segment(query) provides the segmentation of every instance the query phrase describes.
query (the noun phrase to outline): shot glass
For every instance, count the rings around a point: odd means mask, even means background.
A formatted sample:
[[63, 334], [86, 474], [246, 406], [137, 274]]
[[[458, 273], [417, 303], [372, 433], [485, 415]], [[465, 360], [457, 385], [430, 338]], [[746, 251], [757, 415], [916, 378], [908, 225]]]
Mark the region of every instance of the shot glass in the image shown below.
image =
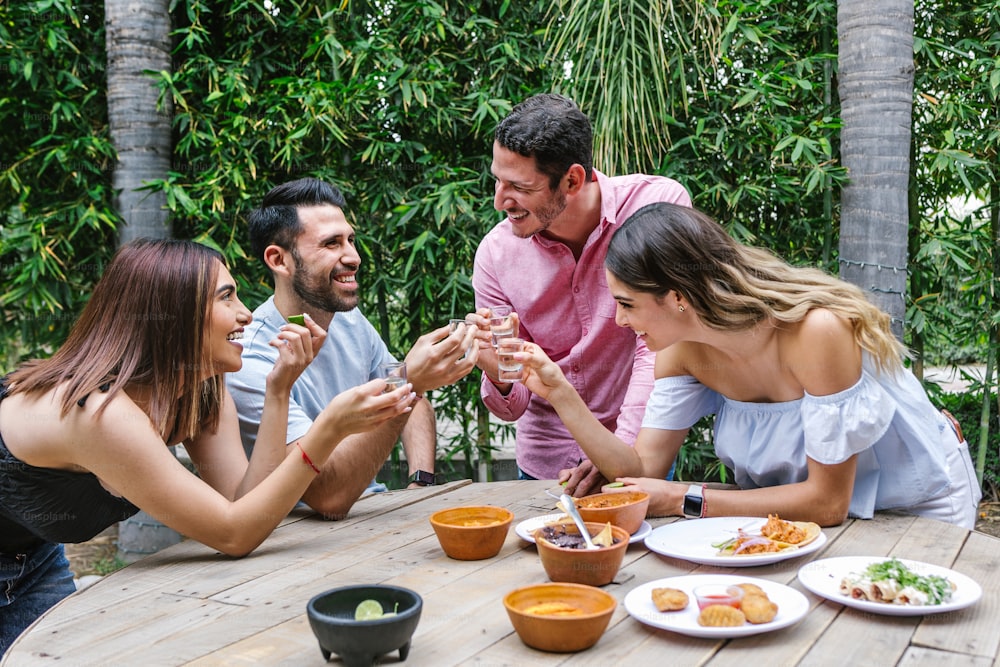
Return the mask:
[[494, 348], [498, 348], [498, 342], [503, 339], [514, 337], [513, 326], [513, 321], [511, 316], [512, 308], [508, 305], [495, 305], [490, 307], [490, 326], [492, 337], [492, 341]]
[[521, 362], [514, 360], [513, 355], [524, 350], [525, 341], [519, 338], [511, 337], [499, 339], [497, 352], [498, 360], [498, 381], [506, 383], [522, 381], [523, 369], [523, 365]]
[[388, 393], [406, 384], [407, 380], [406, 362], [390, 362], [379, 365], [377, 370], [378, 376], [386, 381], [386, 387], [382, 393]]
[[[449, 333], [456, 331], [460, 325], [464, 324], [470, 327], [476, 325], [468, 323], [465, 319], [449, 319]], [[463, 359], [467, 358], [472, 353], [473, 347], [476, 344], [475, 339], [469, 346], [462, 358]]]

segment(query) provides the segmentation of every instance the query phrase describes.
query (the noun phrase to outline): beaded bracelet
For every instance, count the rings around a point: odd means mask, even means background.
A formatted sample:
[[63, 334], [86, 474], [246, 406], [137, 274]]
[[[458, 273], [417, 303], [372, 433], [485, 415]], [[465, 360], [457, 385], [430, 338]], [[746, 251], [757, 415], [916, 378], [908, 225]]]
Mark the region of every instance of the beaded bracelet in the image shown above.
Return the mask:
[[303, 461], [312, 468], [312, 469], [316, 474], [320, 474], [320, 470], [313, 462], [307, 454], [304, 449], [298, 441], [296, 441], [296, 445], [300, 450]]
[[700, 518], [707, 518], [707, 498], [705, 493], [707, 488], [707, 484], [702, 484], [702, 502]]

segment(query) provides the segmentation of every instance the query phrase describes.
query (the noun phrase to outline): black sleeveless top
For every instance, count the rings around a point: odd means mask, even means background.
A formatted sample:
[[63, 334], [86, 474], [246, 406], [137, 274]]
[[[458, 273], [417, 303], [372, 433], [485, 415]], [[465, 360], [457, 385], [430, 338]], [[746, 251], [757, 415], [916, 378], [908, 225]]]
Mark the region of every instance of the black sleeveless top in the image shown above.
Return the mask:
[[[123, 498], [117, 497], [107, 491], [94, 474], [31, 466], [21, 461], [8, 450], [0, 434], [0, 553], [26, 553], [43, 542], [64, 543], [86, 542], [108, 527], [137, 513], [139, 509]], [[0, 383], [0, 401], [7, 395], [6, 386]]]

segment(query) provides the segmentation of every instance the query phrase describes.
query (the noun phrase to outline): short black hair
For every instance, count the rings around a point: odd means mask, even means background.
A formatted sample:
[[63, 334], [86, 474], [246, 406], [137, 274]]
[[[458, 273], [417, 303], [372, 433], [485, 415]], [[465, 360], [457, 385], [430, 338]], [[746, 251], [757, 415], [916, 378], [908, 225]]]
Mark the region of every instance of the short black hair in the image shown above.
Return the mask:
[[260, 207], [254, 210], [247, 216], [252, 254], [263, 261], [264, 250], [270, 245], [276, 245], [290, 251], [294, 249], [295, 240], [301, 232], [301, 225], [296, 208], [308, 206], [331, 205], [345, 210], [346, 201], [340, 190], [335, 186], [319, 179], [308, 177], [282, 184], [273, 188], [266, 194]]
[[557, 94], [547, 93], [533, 96], [515, 106], [496, 128], [494, 138], [502, 147], [525, 157], [533, 157], [539, 171], [548, 176], [551, 189], [555, 189], [563, 176], [573, 164], [580, 164], [585, 170], [585, 175], [588, 182], [592, 177], [593, 164], [592, 129], [588, 118], [571, 99]]

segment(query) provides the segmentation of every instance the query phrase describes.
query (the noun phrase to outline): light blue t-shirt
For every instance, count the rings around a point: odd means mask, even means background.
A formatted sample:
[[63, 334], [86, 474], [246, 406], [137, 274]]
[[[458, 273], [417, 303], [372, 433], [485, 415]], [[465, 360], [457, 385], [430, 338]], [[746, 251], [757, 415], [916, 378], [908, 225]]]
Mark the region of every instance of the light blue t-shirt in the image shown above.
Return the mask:
[[[395, 360], [370, 322], [356, 309], [338, 313], [332, 319], [325, 342], [317, 355], [296, 381], [291, 390], [286, 443], [290, 443], [304, 435], [311, 428], [313, 421], [337, 394], [375, 378], [378, 364]], [[272, 369], [278, 357], [278, 350], [269, 344], [277, 335], [285, 320], [273, 304], [273, 295], [253, 312], [253, 321], [244, 329], [241, 371], [226, 374], [227, 388], [233, 397], [239, 416], [241, 438], [248, 457], [254, 445], [263, 408], [267, 375]], [[384, 485], [373, 480], [365, 492], [387, 490]]]
[[689, 428], [703, 416], [715, 414], [714, 434], [716, 455], [734, 472], [736, 485], [746, 490], [801, 482], [807, 478], [807, 456], [823, 464], [837, 464], [857, 454], [857, 469], [849, 513], [854, 517], [871, 518], [875, 510], [904, 509], [911, 513], [954, 522], [967, 521], [969, 507], [937, 502], [951, 496], [978, 497], [979, 489], [969, 474], [971, 463], [966, 443], [959, 442], [946, 418], [931, 403], [919, 381], [909, 371], [877, 374], [869, 355], [864, 354], [862, 376], [854, 386], [835, 394], [823, 396], [806, 395], [799, 400], [775, 403], [754, 403], [732, 400], [703, 385], [690, 375], [657, 379], [645, 413], [643, 428], [678, 430]]

